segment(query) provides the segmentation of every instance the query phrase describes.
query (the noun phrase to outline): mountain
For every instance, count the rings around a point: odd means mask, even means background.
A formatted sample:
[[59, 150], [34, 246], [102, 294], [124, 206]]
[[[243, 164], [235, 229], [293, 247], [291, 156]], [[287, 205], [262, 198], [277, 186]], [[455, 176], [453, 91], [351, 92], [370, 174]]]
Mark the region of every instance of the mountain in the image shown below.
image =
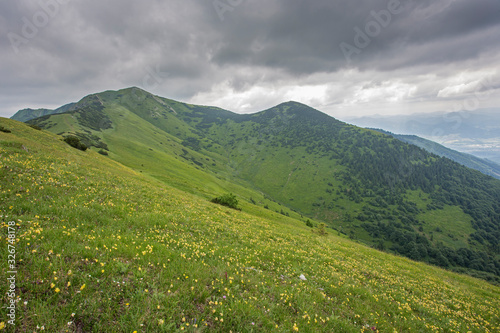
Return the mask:
[[43, 116], [53, 114], [61, 113], [66, 112], [71, 110], [75, 107], [76, 103], [70, 103], [54, 110], [50, 109], [42, 109], [44, 108], [36, 109], [32, 109], [28, 108], [26, 109], [20, 110], [10, 118], [16, 120], [23, 122]]
[[285, 215], [322, 221], [339, 233], [371, 246], [451, 269], [463, 271], [497, 282], [500, 276], [500, 182], [448, 159], [431, 154], [422, 149], [378, 132], [349, 125], [300, 103], [288, 102], [255, 114], [242, 115], [214, 107], [192, 105], [159, 97], [137, 88], [89, 95], [77, 103], [74, 110], [63, 113], [44, 116], [27, 122], [60, 135], [74, 134], [86, 144], [124, 165], [174, 187], [208, 199], [225, 192], [232, 192], [259, 207], [266, 207]]
[[454, 150], [471, 154], [481, 158], [486, 158], [500, 165], [500, 109], [491, 108], [471, 111], [447, 112], [439, 112], [427, 114], [419, 114], [388, 116], [368, 116], [345, 119], [350, 123], [363, 127], [376, 128], [381, 128], [391, 132], [412, 135], [417, 135], [436, 142]]
[[[149, 129], [156, 132], [149, 142], [155, 151], [165, 145], [175, 150], [180, 140], [169, 141], [158, 127], [150, 127], [121, 104], [114, 104], [109, 99], [113, 92], [87, 98], [104, 104], [103, 114], [109, 115], [112, 127], [91, 130], [109, 144], [109, 157], [98, 154], [93, 148], [83, 151], [73, 148], [56, 135], [10, 119], [0, 118], [0, 224], [4, 232], [1, 237], [10, 258], [8, 264], [0, 265], [0, 273], [14, 286], [0, 296], [2, 303], [9, 304], [16, 297], [16, 316], [12, 323], [6, 308], [0, 321], [0, 329], [9, 332], [32, 331], [63, 332], [253, 332], [425, 332], [431, 330], [466, 332], [498, 331], [500, 324], [500, 288], [487, 282], [371, 249], [328, 230], [328, 234], [320, 233], [321, 227], [308, 228], [299, 215], [289, 217], [273, 212], [280, 206], [272, 201], [266, 202], [272, 210], [260, 206], [258, 194], [247, 187], [242, 189], [223, 178], [187, 178], [183, 185], [194, 194], [166, 184], [181, 179], [185, 170], [205, 170], [190, 159], [178, 157], [179, 174], [164, 172], [164, 180], [153, 179], [145, 170], [153, 170], [154, 159], [143, 160], [143, 173], [115, 161], [120, 143], [111, 139], [133, 120], [140, 128], [119, 138], [131, 140], [122, 142], [156, 157], [164, 156], [137, 143], [138, 134], [150, 135]], [[200, 192], [215, 193], [228, 188], [212, 189], [214, 182], [254, 196], [256, 205], [238, 194], [240, 211], [210, 203]], [[293, 110], [301, 105], [292, 104], [286, 111], [271, 110], [265, 114], [273, 120], [276, 114], [301, 114], [308, 109]], [[160, 100], [169, 105], [164, 116], [182, 113], [180, 104]], [[54, 115], [53, 122], [59, 119], [82, 121], [80, 113]], [[206, 112], [221, 117], [232, 115], [218, 109], [209, 108]], [[185, 146], [183, 156], [196, 158], [195, 151]], [[182, 130], [180, 122], [171, 125], [178, 131]], [[131, 91], [121, 91], [123, 99]], [[185, 143], [196, 148], [193, 140]], [[144, 106], [153, 106], [143, 99]]]
[[439, 156], [448, 158], [469, 168], [477, 170], [487, 175], [500, 179], [500, 165], [486, 159], [482, 159], [472, 155], [463, 153], [450, 149], [432, 141], [413, 135], [406, 135], [396, 134], [380, 129], [372, 129], [394, 137], [404, 142], [412, 144], [424, 149], [429, 152]]

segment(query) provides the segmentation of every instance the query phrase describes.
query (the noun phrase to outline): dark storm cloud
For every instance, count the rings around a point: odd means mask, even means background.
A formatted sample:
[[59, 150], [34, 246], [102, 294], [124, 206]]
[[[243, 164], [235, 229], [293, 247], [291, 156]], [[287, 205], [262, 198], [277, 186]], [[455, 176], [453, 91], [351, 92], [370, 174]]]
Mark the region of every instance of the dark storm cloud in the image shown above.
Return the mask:
[[[480, 36], [480, 46], [476, 37], [472, 39], [466, 37], [476, 32], [500, 27], [500, 2], [491, 0], [467, 1], [401, 1], [398, 7], [398, 1], [350, 1], [340, 2], [321, 0], [310, 2], [299, 0], [284, 0], [280, 2], [280, 10], [275, 12], [271, 17], [260, 20], [257, 15], [247, 15], [247, 10], [253, 13], [266, 12], [266, 4], [262, 1], [248, 1], [233, 13], [231, 19], [225, 21], [226, 28], [220, 32], [225, 36], [213, 59], [217, 64], [244, 63], [272, 67], [280, 67], [292, 73], [299, 73], [315, 71], [334, 71], [346, 66], [346, 57], [339, 46], [343, 42], [361, 51], [351, 56], [354, 66], [365, 67], [364, 60], [371, 68], [384, 67], [393, 62], [402, 65], [401, 58], [412, 57], [413, 64], [449, 62], [449, 57], [465, 58], [475, 56], [485, 48], [499, 47], [493, 35]], [[377, 18], [381, 12], [387, 13], [390, 2], [397, 6], [397, 14], [392, 14], [387, 18], [385, 27], [378, 23]], [[354, 29], [359, 29], [369, 44], [365, 48], [357, 47], [355, 38], [359, 34]], [[415, 59], [413, 48], [427, 46], [433, 47], [422, 56]], [[367, 32], [367, 26], [375, 29], [375, 36], [371, 37]], [[462, 43], [449, 44], [449, 40], [462, 39]], [[441, 57], [435, 55], [443, 52], [449, 55]], [[380, 28], [379, 34], [376, 29], [377, 23]], [[373, 57], [379, 61], [373, 62]], [[466, 54], [463, 49], [469, 50]]]
[[[409, 101], [432, 100], [441, 91], [460, 91], [448, 85], [461, 85], [452, 77], [465, 69], [472, 73], [456, 80], [480, 80], [476, 77], [498, 68], [500, 49], [497, 35], [500, 28], [500, 2], [496, 0], [399, 0], [357, 0], [343, 1], [321, 0], [230, 0], [137, 1], [133, 0], [41, 0], [37, 1], [5, 0], [0, 3], [0, 113], [10, 115], [23, 106], [54, 106], [79, 99], [88, 93], [136, 85], [166, 97], [210, 103], [224, 102], [226, 108], [243, 106], [254, 110], [261, 105], [251, 100], [264, 100], [268, 103], [280, 102], [294, 92], [301, 96], [322, 91], [327, 95], [311, 97], [311, 101], [323, 100], [322, 105], [339, 105], [339, 101], [326, 96], [334, 92], [350, 103], [361, 100], [382, 100], [396, 86], [400, 97]], [[427, 82], [428, 71], [435, 71], [437, 79], [431, 83]], [[380, 81], [379, 85], [369, 85], [373, 81]], [[416, 92], [426, 92], [416, 97]], [[226, 95], [233, 95], [231, 102]]]
[[414, 3], [411, 9], [413, 16], [419, 18], [418, 12], [423, 14], [424, 19], [420, 25], [416, 24], [418, 22], [407, 21], [407, 36], [415, 42], [423, 42], [465, 35], [473, 32], [493, 26], [498, 26], [500, 22], [499, 18], [500, 10], [500, 2], [493, 0], [463, 1], [451, 1], [446, 10], [440, 10], [432, 12], [438, 2], [432, 1]]

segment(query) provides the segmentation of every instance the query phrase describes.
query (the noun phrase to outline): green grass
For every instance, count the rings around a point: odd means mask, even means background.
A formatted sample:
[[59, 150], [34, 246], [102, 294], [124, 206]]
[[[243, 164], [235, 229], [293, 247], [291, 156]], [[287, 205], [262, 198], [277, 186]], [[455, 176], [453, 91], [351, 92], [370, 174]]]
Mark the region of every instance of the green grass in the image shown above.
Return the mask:
[[[2, 224], [2, 276], [6, 276], [8, 222], [16, 222], [17, 298], [16, 331], [79, 332], [170, 332], [175, 331], [302, 332], [355, 332], [376, 330], [383, 332], [436, 331], [479, 332], [500, 330], [500, 289], [485, 282], [380, 252], [335, 236], [332, 232], [325, 237], [315, 234], [302, 222], [244, 202], [240, 212], [213, 204], [201, 197], [175, 188], [118, 163], [93, 151], [82, 152], [68, 146], [57, 137], [44, 131], [37, 131], [17, 122], [1, 119], [1, 124], [13, 133], [0, 133], [0, 220]], [[9, 332], [15, 330], [7, 323], [6, 310], [3, 306], [0, 320]], [[2, 283], [1, 304], [7, 304], [6, 284]], [[298, 279], [302, 273], [307, 281]]]
[[[485, 263], [474, 267], [493, 274], [488, 279], [498, 282], [496, 235], [497, 198], [500, 192], [500, 182], [493, 182], [428, 154], [416, 147], [409, 146], [375, 131], [360, 129], [340, 122], [307, 106], [296, 103], [287, 103], [253, 115], [239, 115], [213, 107], [194, 106], [155, 96], [136, 88], [109, 91], [85, 97], [78, 105], [82, 110], [66, 114], [54, 115], [38, 124], [54, 133], [77, 133], [97, 137], [109, 147], [108, 157], [147, 177], [208, 200], [226, 193], [235, 193], [242, 204], [242, 210], [261, 217], [272, 216], [271, 212], [282, 212], [305, 222], [309, 218], [324, 222], [340, 232], [368, 245], [381, 246], [390, 251], [405, 254], [404, 244], [398, 244], [388, 229], [375, 230], [379, 222], [403, 232], [409, 231], [433, 240], [425, 245], [427, 253], [437, 254], [438, 243], [453, 251], [462, 247], [478, 252], [494, 253], [495, 258], [487, 256]], [[443, 212], [431, 211], [432, 207], [443, 206], [445, 200], [452, 205], [462, 201], [461, 208], [448, 206]], [[447, 266], [445, 261], [436, 261], [429, 256], [422, 256], [422, 260]], [[108, 119], [113, 127], [101, 126], [100, 119]], [[415, 203], [419, 211], [407, 210], [409, 203]], [[464, 213], [467, 205], [473, 208], [468, 211], [477, 214], [473, 217]], [[269, 212], [254, 206], [269, 207]], [[481, 231], [484, 242], [477, 236]], [[437, 234], [438, 228], [447, 232]], [[451, 262], [451, 268], [459, 264]], [[478, 230], [472, 228], [473, 222]], [[468, 241], [475, 238], [480, 241]]]
[[419, 215], [420, 219], [426, 222], [423, 228], [427, 233], [432, 233], [434, 241], [440, 241], [452, 248], [463, 248], [467, 247], [467, 241], [468, 237], [474, 230], [470, 223], [466, 223], [468, 216], [459, 207], [453, 206], [445, 206], [444, 209], [432, 210]]

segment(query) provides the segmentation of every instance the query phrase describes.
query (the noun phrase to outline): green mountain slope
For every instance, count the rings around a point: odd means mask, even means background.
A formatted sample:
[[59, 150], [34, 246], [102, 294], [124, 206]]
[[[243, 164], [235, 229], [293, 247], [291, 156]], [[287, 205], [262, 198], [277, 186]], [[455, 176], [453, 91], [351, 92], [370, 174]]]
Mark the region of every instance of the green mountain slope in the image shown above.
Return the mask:
[[[230, 181], [225, 172], [225, 163], [211, 157], [209, 152], [201, 153], [188, 147], [183, 140], [167, 133], [148, 122], [144, 121], [135, 113], [117, 103], [110, 103], [111, 98], [105, 94], [87, 96], [78, 103], [80, 108], [74, 111], [42, 117], [30, 122], [41, 126], [59, 135], [73, 134], [80, 138], [86, 145], [106, 154], [110, 157], [140, 172], [183, 190], [196, 194], [208, 199], [225, 192], [235, 192], [243, 199], [248, 202], [253, 200], [269, 207], [274, 211], [281, 211], [280, 205], [267, 199], [243, 182]], [[190, 130], [185, 124], [172, 117], [169, 122], [173, 129], [178, 128], [183, 133]], [[205, 167], [208, 163], [216, 172], [212, 172]], [[300, 216], [292, 212], [287, 209], [287, 215]], [[214, 157], [220, 158], [219, 154]]]
[[19, 111], [10, 118], [12, 119], [24, 122], [33, 119], [47, 115], [61, 113], [69, 111], [73, 109], [76, 103], [70, 103], [54, 110], [48, 109], [24, 109]]
[[439, 156], [448, 158], [469, 168], [477, 170], [487, 175], [500, 179], [500, 165], [486, 159], [479, 158], [469, 154], [463, 153], [457, 151], [443, 146], [435, 142], [413, 135], [406, 135], [396, 134], [379, 129], [372, 129], [394, 137], [404, 142], [412, 144], [424, 149], [429, 152]]
[[224, 192], [233, 192], [246, 200], [285, 214], [323, 221], [339, 232], [372, 246], [445, 267], [468, 272], [493, 281], [500, 278], [500, 182], [449, 160], [377, 132], [348, 125], [300, 103], [291, 102], [251, 115], [239, 115], [218, 108], [191, 105], [158, 97], [136, 88], [111, 91], [89, 96], [81, 100], [74, 111], [34, 119], [29, 122], [58, 134], [74, 133], [89, 145], [108, 151], [111, 158], [125, 165], [178, 188], [208, 198]]
[[13, 266], [2, 265], [0, 270], [4, 277], [14, 268], [17, 272], [14, 292], [7, 293], [8, 285], [2, 284], [1, 302], [8, 305], [12, 298], [17, 298], [15, 329], [8, 321], [6, 306], [1, 309], [0, 327], [6, 331], [91, 332], [227, 332], [231, 331], [300, 332], [391, 332], [428, 331], [491, 332], [500, 330], [500, 288], [482, 281], [453, 273], [374, 250], [334, 235], [321, 236], [310, 231], [303, 222], [254, 207], [256, 215], [246, 212], [253, 206], [244, 203], [242, 212], [215, 205], [200, 197], [177, 189], [90, 150], [83, 152], [70, 147], [57, 136], [45, 131], [38, 131], [16, 121], [0, 118], [0, 125], [11, 133], [0, 132], [0, 213], [2, 253], [15, 250]]

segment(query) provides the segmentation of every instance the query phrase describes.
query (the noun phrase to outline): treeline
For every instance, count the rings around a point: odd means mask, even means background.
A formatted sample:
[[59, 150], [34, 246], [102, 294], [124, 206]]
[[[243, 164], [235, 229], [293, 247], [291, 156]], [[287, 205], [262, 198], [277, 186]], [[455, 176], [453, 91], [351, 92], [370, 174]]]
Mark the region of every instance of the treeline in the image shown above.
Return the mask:
[[500, 182], [479, 172], [464, 167], [459, 164], [448, 159], [432, 155], [417, 147], [373, 135], [366, 137], [350, 149], [350, 154], [345, 154], [341, 162], [349, 167], [349, 177], [343, 176], [347, 186], [353, 178], [360, 180], [364, 189], [370, 189], [381, 194], [383, 200], [390, 200], [391, 195], [382, 189], [395, 193], [403, 193], [409, 190], [421, 190], [429, 195], [432, 200], [429, 208], [438, 207], [445, 205], [458, 206], [473, 219], [473, 226], [476, 231], [473, 236], [478, 242], [488, 247], [492, 252], [500, 254]]
[[[488, 277], [490, 281], [500, 277], [500, 261], [494, 258], [500, 254], [500, 182], [479, 172], [464, 167], [448, 159], [435, 156], [417, 147], [373, 136], [366, 136], [350, 149], [348, 154], [343, 154], [341, 163], [349, 167], [349, 172], [343, 178], [346, 185], [354, 183], [349, 197], [357, 202], [356, 193], [373, 208], [366, 208], [357, 217], [359, 221], [371, 221], [362, 226], [374, 236], [378, 236], [395, 244], [391, 250], [412, 259], [424, 261], [443, 267], [460, 267], [471, 270], [483, 271], [496, 276], [496, 278]], [[489, 253], [464, 249], [455, 250], [444, 245], [436, 246], [425, 237], [414, 230], [422, 223], [416, 217], [419, 212], [415, 205], [402, 199], [401, 195], [408, 190], [421, 190], [429, 195], [431, 201], [427, 206], [427, 210], [440, 209], [445, 205], [458, 206], [472, 218], [472, 225], [475, 230], [468, 240], [472, 244], [476, 242], [487, 249]], [[376, 198], [367, 200], [353, 179], [361, 180], [365, 194], [367, 188], [378, 194]], [[387, 208], [395, 204], [397, 208], [387, 212]]]
[[[430, 236], [431, 240], [425, 235], [415, 231], [412, 227], [395, 221], [385, 222], [380, 221], [375, 223], [363, 223], [362, 226], [375, 240], [376, 248], [383, 250], [389, 250], [414, 260], [421, 261], [445, 268], [463, 268], [462, 272], [469, 272], [478, 277], [478, 273], [473, 271], [482, 271], [490, 274], [480, 274], [481, 277], [491, 282], [500, 283], [500, 260], [496, 259], [494, 255], [481, 251], [476, 251], [465, 248], [461, 248], [456, 250], [445, 246], [439, 242], [435, 245], [432, 241], [433, 235]], [[388, 249], [384, 245], [384, 240], [390, 241], [393, 245]]]

